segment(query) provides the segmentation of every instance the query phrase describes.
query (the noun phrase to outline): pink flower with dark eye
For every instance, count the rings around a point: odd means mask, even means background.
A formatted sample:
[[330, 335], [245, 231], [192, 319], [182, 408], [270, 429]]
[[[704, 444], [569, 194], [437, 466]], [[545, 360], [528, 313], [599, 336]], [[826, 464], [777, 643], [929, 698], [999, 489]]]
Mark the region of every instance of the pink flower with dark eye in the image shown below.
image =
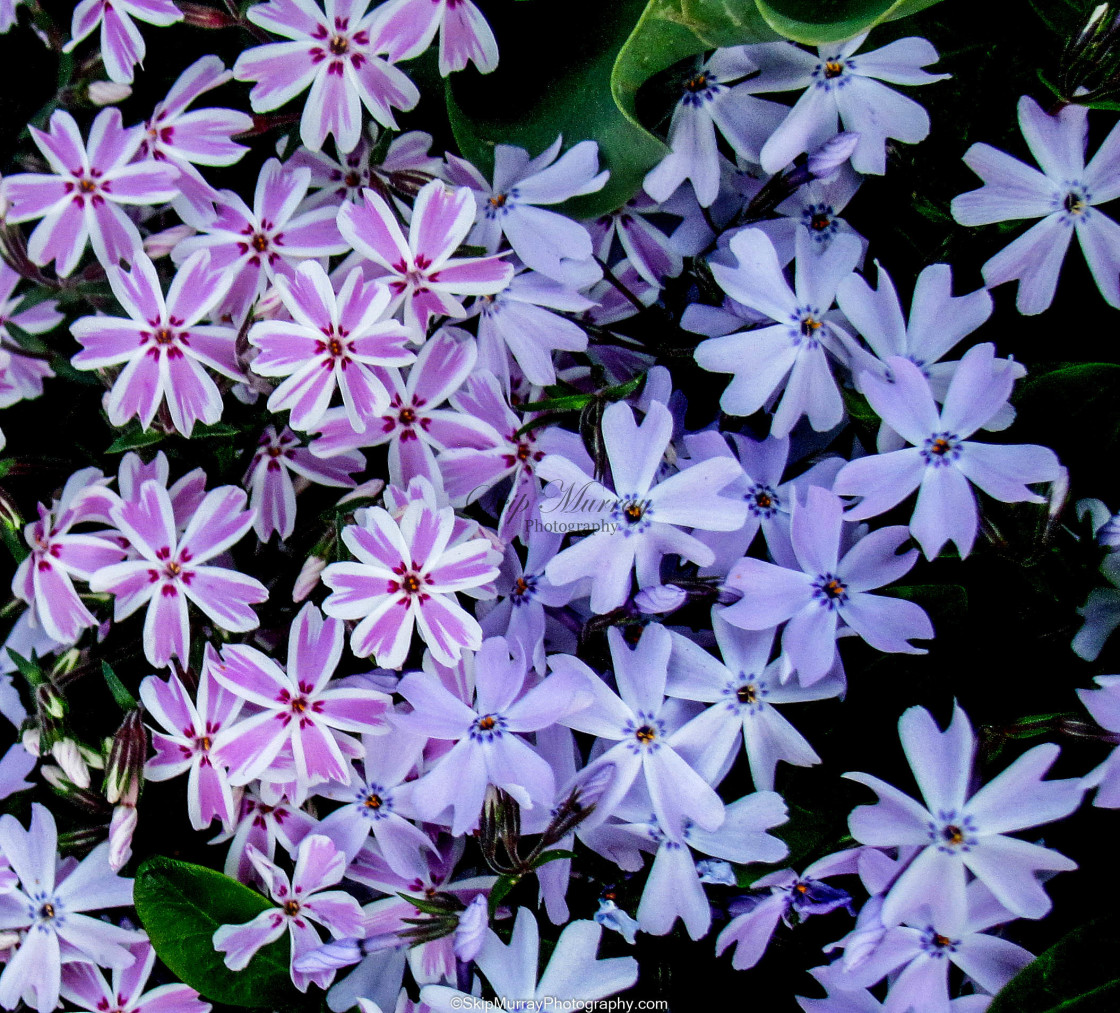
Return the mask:
[[328, 459], [318, 458], [306, 447], [300, 445], [299, 438], [286, 427], [279, 432], [270, 425], [263, 432], [243, 484], [249, 489], [251, 507], [257, 512], [253, 527], [262, 542], [267, 541], [275, 530], [283, 541], [291, 536], [296, 518], [296, 494], [292, 474], [310, 482], [328, 486], [353, 488], [357, 483], [349, 475], [365, 469], [365, 456], [357, 451], [350, 451]]
[[69, 1002], [91, 1013], [210, 1013], [211, 1005], [200, 998], [198, 992], [189, 986], [178, 982], [161, 985], [143, 992], [155, 964], [156, 954], [150, 942], [146, 940], [128, 947], [135, 957], [134, 964], [124, 969], [113, 969], [110, 983], [98, 967], [90, 963], [74, 961], [64, 965], [60, 992]]
[[288, 169], [272, 158], [261, 168], [251, 209], [233, 191], [222, 191], [214, 219], [191, 221], [203, 233], [179, 242], [172, 254], [173, 261], [183, 262], [199, 249], [210, 250], [212, 267], [221, 271], [231, 279], [229, 291], [221, 306], [222, 314], [237, 322], [241, 322], [266, 285], [278, 276], [292, 277], [299, 261], [347, 252], [348, 247], [339, 234], [335, 221], [336, 212], [333, 207], [322, 207], [296, 214], [310, 183], [310, 169]]
[[408, 654], [414, 626], [439, 662], [454, 664], [464, 648], [478, 650], [483, 639], [479, 624], [456, 602], [456, 592], [482, 587], [497, 576], [500, 555], [486, 538], [469, 538], [451, 543], [456, 518], [451, 506], [436, 510], [420, 499], [408, 504], [399, 522], [382, 508], [367, 508], [359, 517], [360, 524], [343, 529], [342, 540], [359, 561], [331, 564], [323, 573], [323, 582], [335, 592], [322, 605], [326, 614], [342, 619], [359, 620], [350, 639], [351, 648], [358, 657], [374, 655], [379, 666], [399, 669]]
[[156, 205], [176, 198], [178, 171], [173, 165], [131, 161], [143, 139], [142, 127], [124, 129], [119, 109], [104, 109], [92, 124], [87, 146], [72, 115], [59, 109], [52, 114], [47, 133], [29, 126], [30, 135], [51, 167], [51, 174], [24, 173], [6, 177], [0, 190], [10, 205], [5, 217], [9, 224], [42, 219], [28, 240], [28, 254], [36, 264], [47, 266], [52, 260], [60, 277], [71, 274], [89, 242], [99, 260], [107, 269], [116, 267], [122, 259], [130, 264], [141, 247], [139, 232], [121, 205]]
[[367, 687], [329, 681], [341, 657], [345, 626], [335, 618], [325, 619], [313, 604], [306, 604], [291, 627], [286, 671], [261, 652], [244, 645], [229, 645], [222, 652], [222, 662], [214, 667], [215, 679], [229, 691], [259, 709], [256, 714], [225, 728], [215, 743], [216, 756], [230, 767], [232, 782], [242, 785], [258, 777], [268, 780], [286, 746], [290, 748], [300, 795], [323, 781], [349, 782], [351, 771], [343, 753], [353, 758], [365, 755], [360, 741], [347, 733], [378, 734], [388, 729], [382, 717], [391, 699]]
[[219, 194], [202, 176], [195, 166], [227, 166], [238, 162], [248, 149], [232, 140], [232, 136], [252, 130], [253, 118], [245, 113], [226, 108], [186, 109], [200, 96], [232, 79], [232, 72], [226, 70], [219, 56], [207, 55], [198, 60], [183, 72], [162, 101], [156, 105], [144, 126], [145, 135], [139, 154], [158, 161], [166, 161], [178, 168], [181, 174], [178, 183], [182, 198], [190, 203], [196, 215], [210, 216], [214, 213], [207, 201], [219, 198]]
[[147, 713], [164, 731], [151, 731], [151, 742], [156, 754], [145, 765], [145, 778], [161, 782], [188, 772], [188, 812], [192, 826], [198, 830], [206, 830], [216, 816], [226, 830], [231, 830], [238, 817], [238, 808], [225, 766], [213, 756], [215, 737], [236, 718], [244, 701], [223, 688], [214, 678], [214, 670], [220, 659], [215, 649], [208, 645], [196, 696], [193, 702], [176, 673], [165, 681], [154, 675], [146, 677], [140, 687], [140, 696]]
[[473, 227], [475, 204], [470, 188], [449, 189], [438, 179], [425, 185], [416, 198], [406, 240], [393, 209], [374, 190], [363, 190], [363, 205], [344, 204], [338, 211], [338, 229], [357, 253], [371, 263], [363, 265], [368, 275], [385, 280], [395, 296], [394, 308], [404, 305], [404, 322], [426, 334], [432, 316], [466, 317], [466, 311], [456, 296], [493, 294], [507, 287], [515, 269], [500, 257], [451, 258]]
[[334, 977], [335, 970], [304, 972], [295, 970], [296, 961], [305, 953], [320, 946], [322, 941], [312, 922], [327, 928], [333, 938], [358, 937], [363, 934], [363, 914], [358, 902], [346, 891], [324, 889], [341, 881], [346, 870], [346, 856], [324, 835], [311, 835], [302, 841], [291, 878], [253, 847], [248, 850], [249, 857], [275, 904], [244, 925], [222, 925], [213, 935], [215, 949], [224, 954], [225, 965], [232, 970], [243, 970], [260, 948], [288, 933], [291, 940], [291, 971], [293, 983], [304, 992], [312, 981], [325, 989]]
[[165, 299], [155, 267], [147, 256], [138, 252], [131, 273], [112, 267], [107, 273], [109, 283], [128, 317], [89, 316], [73, 322], [70, 330], [83, 347], [71, 360], [77, 369], [98, 370], [110, 366], [122, 366], [105, 403], [111, 424], [122, 427], [133, 416], [147, 429], [161, 404], [165, 402], [175, 429], [189, 438], [196, 422], [213, 424], [222, 416], [222, 394], [204, 366], [234, 380], [243, 378], [236, 357], [237, 330], [229, 326], [200, 324], [224, 294], [228, 281], [211, 269], [210, 254], [200, 250], [181, 266]]
[[133, 22], [132, 18], [159, 26], [167, 26], [182, 20], [184, 16], [172, 0], [82, 0], [74, 7], [71, 30], [72, 39], [64, 46], [64, 52], [69, 52], [100, 25], [100, 41], [101, 55], [108, 77], [115, 82], [127, 85], [133, 81], [134, 67], [143, 61], [146, 51], [143, 37]]
[[26, 293], [14, 294], [20, 279], [20, 275], [5, 263], [0, 262], [0, 339], [11, 353], [7, 362], [0, 371], [0, 407], [8, 407], [21, 400], [35, 398], [43, 394], [43, 380], [55, 375], [49, 365], [40, 358], [18, 354], [21, 342], [14, 337], [7, 325], [31, 335], [48, 333], [56, 328], [65, 317], [58, 310], [58, 302], [52, 299], [34, 303], [25, 308], [23, 304]]
[[214, 489], [204, 498], [181, 537], [177, 532], [170, 496], [156, 480], [147, 480], [141, 484], [137, 497], [113, 507], [109, 515], [142, 558], [104, 567], [91, 578], [90, 588], [115, 594], [115, 621], [120, 621], [147, 604], [143, 638], [144, 653], [149, 663], [158, 668], [166, 667], [174, 656], [185, 664], [189, 656], [189, 624], [187, 601], [195, 603], [217, 627], [232, 632], [245, 632], [260, 625], [251, 605], [266, 601], [269, 592], [259, 581], [228, 568], [205, 564], [241, 539], [253, 525], [254, 513], [245, 509], [246, 494], [232, 485]]
[[386, 52], [388, 44], [370, 31], [375, 14], [365, 14], [370, 0], [326, 0], [326, 13], [310, 0], [274, 0], [250, 8], [246, 16], [255, 24], [290, 41], [260, 45], [241, 54], [233, 71], [238, 80], [256, 82], [250, 97], [255, 112], [266, 112], [280, 107], [310, 87], [301, 119], [300, 134], [303, 144], [315, 152], [321, 149], [328, 134], [333, 134], [339, 151], [348, 152], [356, 147], [361, 135], [362, 105], [383, 126], [396, 130], [393, 109], [410, 110], [419, 102], [419, 90], [405, 74], [379, 55]]
[[376, 367], [397, 367], [413, 362], [416, 356], [405, 347], [415, 336], [398, 321], [384, 319], [391, 297], [385, 285], [363, 282], [360, 268], [352, 269], [336, 296], [326, 272], [317, 262], [302, 263], [291, 279], [279, 278], [276, 288], [293, 321], [264, 320], [253, 325], [247, 340], [261, 351], [252, 363], [253, 371], [263, 376], [287, 378], [270, 395], [267, 408], [275, 413], [290, 409], [290, 425], [305, 432], [321, 422], [337, 389], [341, 394], [349, 424], [357, 431], [364, 431], [368, 420], [388, 410], [390, 397]]

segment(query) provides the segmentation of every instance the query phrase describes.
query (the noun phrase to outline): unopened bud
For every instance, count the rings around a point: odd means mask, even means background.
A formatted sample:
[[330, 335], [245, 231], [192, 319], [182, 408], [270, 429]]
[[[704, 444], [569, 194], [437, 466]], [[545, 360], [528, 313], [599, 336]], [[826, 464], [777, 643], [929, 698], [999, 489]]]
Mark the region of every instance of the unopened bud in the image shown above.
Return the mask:
[[1061, 467], [1059, 475], [1050, 485], [1048, 500], [1048, 518], [1055, 519], [1060, 515], [1068, 498], [1070, 487], [1069, 472], [1065, 467]]
[[239, 22], [228, 13], [208, 5], [181, 1], [176, 4], [184, 17], [184, 22], [191, 26], [209, 29], [219, 29], [236, 26]]
[[833, 178], [840, 169], [852, 156], [860, 140], [860, 134], [855, 132], [840, 132], [832, 137], [808, 156], [807, 169], [812, 177], [826, 182]]
[[65, 699], [56, 687], [48, 682], [44, 682], [37, 687], [36, 694], [37, 709], [41, 718], [50, 721], [60, 721], [66, 717], [67, 707]]
[[124, 804], [115, 806], [110, 826], [108, 863], [114, 872], [119, 872], [132, 856], [132, 838], [138, 823], [138, 815], [135, 805]]
[[320, 576], [327, 564], [325, 559], [312, 555], [307, 558], [295, 582], [292, 594], [293, 602], [301, 602], [309, 596], [319, 583]]
[[385, 484], [383, 480], [375, 478], [367, 481], [350, 490], [337, 501], [340, 506], [346, 503], [361, 499], [374, 499], [383, 491]]
[[5, 490], [0, 489], [0, 521], [14, 531], [19, 531], [23, 526], [23, 520], [16, 504]]
[[190, 225], [180, 224], [151, 235], [143, 240], [143, 250], [153, 260], [169, 255], [179, 243], [195, 234], [195, 230]]
[[147, 732], [143, 724], [139, 709], [134, 709], [127, 714], [112, 741], [104, 782], [104, 793], [107, 801], [114, 804], [121, 803], [134, 806], [138, 799], [143, 777], [143, 770], [147, 752]]
[[81, 660], [82, 652], [76, 647], [68, 650], [59, 655], [50, 673], [50, 677], [52, 680], [57, 677], [67, 675], [75, 669]]
[[75, 741], [68, 738], [64, 738], [55, 742], [51, 748], [51, 755], [62, 769], [69, 781], [77, 787], [85, 789], [90, 786], [90, 777], [88, 768]]
[[35, 727], [28, 727], [22, 732], [21, 739], [24, 749], [30, 754], [34, 756], [40, 756], [41, 737], [39, 728]]
[[634, 603], [643, 614], [663, 614], [675, 611], [684, 605], [688, 599], [688, 593], [676, 585], [669, 584], [645, 588], [635, 596]]
[[481, 949], [486, 936], [488, 925], [487, 896], [479, 894], [470, 903], [461, 915], [454, 935], [453, 948], [456, 957], [464, 963], [473, 961]]
[[132, 89], [129, 85], [106, 81], [96, 81], [89, 84], [87, 94], [90, 102], [97, 106], [106, 106], [125, 100], [131, 95]]

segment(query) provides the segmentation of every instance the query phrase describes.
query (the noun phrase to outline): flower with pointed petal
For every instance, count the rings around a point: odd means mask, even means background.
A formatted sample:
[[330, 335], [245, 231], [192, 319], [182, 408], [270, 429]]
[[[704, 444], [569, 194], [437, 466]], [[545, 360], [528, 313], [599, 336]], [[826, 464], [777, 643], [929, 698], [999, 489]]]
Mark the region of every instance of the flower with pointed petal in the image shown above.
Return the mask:
[[184, 16], [172, 0], [81, 0], [73, 9], [70, 41], [65, 44], [63, 51], [68, 53], [100, 25], [100, 47], [101, 57], [110, 80], [127, 85], [133, 81], [135, 66], [143, 62], [146, 51], [144, 40], [132, 19], [163, 27], [182, 21]]

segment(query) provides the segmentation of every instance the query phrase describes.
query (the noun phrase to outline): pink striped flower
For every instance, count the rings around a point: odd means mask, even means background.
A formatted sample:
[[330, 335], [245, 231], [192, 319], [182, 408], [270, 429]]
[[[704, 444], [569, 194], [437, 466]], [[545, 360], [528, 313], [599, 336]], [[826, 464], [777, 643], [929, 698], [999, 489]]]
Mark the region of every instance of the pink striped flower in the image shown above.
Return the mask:
[[422, 500], [414, 500], [406, 507], [399, 523], [383, 508], [369, 508], [359, 515], [360, 524], [343, 529], [342, 539], [358, 561], [330, 564], [323, 573], [323, 582], [335, 592], [324, 601], [324, 612], [341, 619], [360, 620], [350, 639], [351, 650], [359, 657], [374, 655], [379, 667], [400, 668], [408, 653], [414, 626], [437, 660], [452, 665], [465, 649], [478, 650], [483, 638], [478, 622], [457, 603], [456, 592], [482, 587], [498, 575], [499, 553], [486, 538], [470, 538], [451, 543], [456, 514], [450, 506], [438, 510]]
[[477, 6], [469, 0], [391, 0], [377, 8], [377, 29], [388, 48], [388, 58], [394, 61], [414, 58], [427, 50], [439, 32], [439, 69], [442, 76], [464, 69], [472, 60], [480, 73], [491, 73], [498, 65], [498, 48], [492, 30]]
[[53, 171], [49, 174], [24, 173], [5, 177], [1, 192], [10, 204], [5, 220], [11, 224], [42, 219], [28, 240], [28, 253], [35, 263], [44, 266], [53, 261], [60, 277], [71, 274], [89, 242], [98, 260], [108, 269], [115, 268], [122, 259], [130, 264], [142, 246], [139, 232], [121, 205], [156, 205], [176, 198], [178, 171], [173, 165], [131, 161], [144, 138], [142, 127], [124, 129], [118, 108], [103, 109], [92, 125], [87, 146], [72, 115], [59, 109], [51, 115], [48, 133], [29, 126], [31, 136]]
[[369, 31], [375, 15], [366, 13], [370, 0], [325, 0], [325, 13], [311, 0], [274, 0], [251, 8], [246, 15], [255, 24], [290, 41], [266, 44], [241, 53], [233, 71], [237, 80], [257, 82], [250, 95], [253, 111], [264, 112], [277, 109], [310, 87], [301, 118], [300, 133], [303, 144], [315, 152], [321, 149], [328, 134], [333, 134], [339, 151], [351, 152], [360, 141], [363, 104], [375, 121], [395, 131], [394, 109], [410, 110], [419, 102], [419, 90], [405, 74], [379, 55], [387, 51], [387, 43]]
[[243, 320], [253, 302], [277, 276], [293, 276], [296, 265], [303, 260], [343, 253], [349, 249], [337, 231], [334, 207], [322, 207], [296, 214], [306, 194], [311, 178], [309, 169], [286, 169], [275, 159], [269, 159], [259, 174], [251, 210], [233, 191], [222, 191], [214, 219], [191, 221], [203, 233], [184, 240], [175, 247], [171, 257], [177, 262], [185, 261], [198, 249], [210, 250], [212, 266], [232, 279], [228, 294], [222, 304], [222, 313], [238, 323]]
[[26, 293], [15, 294], [21, 276], [5, 263], [0, 262], [0, 339], [13, 351], [0, 373], [0, 407], [8, 407], [21, 400], [35, 398], [43, 394], [43, 380], [54, 376], [53, 369], [41, 359], [18, 354], [15, 350], [22, 344], [8, 329], [8, 323], [29, 334], [36, 335], [51, 332], [64, 319], [56, 300], [43, 300], [23, 309], [23, 298]]
[[239, 925], [223, 925], [214, 933], [213, 941], [216, 951], [223, 953], [226, 966], [233, 970], [243, 970], [260, 948], [288, 933], [291, 941], [291, 971], [293, 983], [303, 992], [312, 981], [325, 989], [334, 977], [335, 969], [306, 972], [297, 971], [294, 965], [302, 955], [320, 946], [322, 939], [312, 923], [323, 925], [335, 939], [363, 935], [363, 914], [358, 902], [346, 891], [324, 889], [340, 882], [346, 870], [346, 856], [324, 835], [310, 835], [301, 843], [291, 879], [256, 849], [249, 847], [249, 858], [276, 905], [266, 910], [249, 922]]
[[439, 180], [433, 180], [421, 189], [414, 205], [407, 240], [391, 207], [374, 190], [363, 190], [363, 205], [344, 204], [338, 211], [338, 229], [358, 254], [368, 260], [367, 274], [384, 279], [395, 296], [394, 310], [403, 304], [405, 324], [426, 335], [432, 316], [466, 317], [466, 311], [456, 296], [491, 295], [505, 289], [513, 275], [513, 267], [497, 256], [478, 258], [451, 258], [473, 227], [476, 205], [470, 188], [449, 189]]
[[294, 320], [290, 321], [266, 320], [253, 324], [247, 340], [261, 351], [252, 363], [253, 371], [263, 376], [287, 378], [270, 395], [267, 408], [276, 413], [290, 409], [290, 426], [305, 432], [320, 423], [337, 389], [341, 394], [348, 421], [355, 431], [364, 431], [369, 417], [382, 415], [389, 407], [390, 395], [374, 367], [398, 367], [413, 362], [416, 356], [405, 348], [414, 335], [399, 322], [384, 318], [392, 296], [384, 285], [363, 282], [360, 268], [351, 270], [337, 296], [323, 267], [313, 260], [301, 264], [292, 278], [276, 280], [280, 298]]
[[[340, 620], [325, 618], [310, 602], [301, 611], [290, 631], [287, 670], [251, 646], [231, 645], [222, 650], [222, 663], [214, 667], [214, 674], [221, 686], [260, 710], [256, 714], [224, 729], [215, 742], [216, 756], [230, 767], [232, 783], [245, 784], [258, 777], [268, 780], [286, 746], [291, 748], [297, 786], [303, 791], [324, 781], [349, 782], [350, 768], [345, 756], [356, 758], [365, 754], [361, 742], [347, 733], [379, 734], [387, 729], [382, 717], [390, 698], [367, 687], [329, 682], [343, 651], [344, 627]], [[286, 778], [288, 771], [286, 763], [279, 773]]]
[[216, 816], [229, 831], [237, 820], [238, 809], [226, 767], [213, 757], [215, 736], [236, 718], [243, 705], [243, 699], [225, 690], [214, 678], [214, 669], [221, 663], [216, 650], [208, 644], [195, 701], [191, 699], [176, 673], [165, 681], [154, 675], [145, 678], [140, 687], [140, 696], [146, 711], [163, 730], [151, 732], [151, 741], [155, 754], [145, 765], [145, 778], [160, 782], [188, 773], [187, 802], [191, 825], [197, 830], [206, 830]]
[[406, 379], [395, 372], [384, 374], [392, 390], [389, 403], [379, 418], [369, 420], [363, 430], [357, 432], [342, 409], [328, 411], [318, 429], [322, 436], [311, 444], [312, 454], [327, 458], [359, 448], [389, 443], [388, 465], [391, 484], [405, 488], [414, 477], [426, 478], [438, 487], [441, 483], [434, 451], [456, 447], [486, 447], [492, 444], [492, 430], [485, 421], [441, 405], [464, 383], [476, 361], [476, 345], [465, 332], [450, 327], [437, 332], [422, 348]]
[[119, 622], [147, 604], [142, 644], [149, 663], [158, 668], [167, 667], [174, 656], [187, 663], [190, 634], [187, 601], [195, 603], [217, 627], [232, 632], [244, 632], [257, 627], [258, 619], [250, 606], [268, 599], [267, 589], [258, 581], [231, 569], [205, 564], [241, 539], [249, 531], [255, 515], [245, 508], [246, 493], [230, 485], [211, 490], [197, 509], [181, 537], [177, 531], [170, 496], [156, 480], [147, 480], [141, 484], [137, 497], [114, 506], [109, 515], [142, 558], [104, 567], [95, 573], [89, 585], [93, 590], [110, 592], [116, 596], [114, 620]]
[[158, 161], [169, 162], [180, 170], [179, 186], [182, 198], [189, 202], [197, 215], [209, 216], [214, 213], [207, 201], [219, 198], [219, 194], [202, 176], [195, 166], [227, 166], [238, 162], [248, 149], [233, 142], [232, 136], [250, 131], [254, 119], [246, 113], [224, 108], [210, 108], [187, 111], [187, 107], [202, 95], [232, 79], [232, 71], [226, 70], [219, 56], [207, 55], [198, 60], [183, 72], [162, 101], [157, 104], [144, 126], [145, 135], [139, 154]]
[[263, 431], [244, 482], [250, 492], [250, 503], [256, 514], [254, 529], [262, 542], [266, 542], [275, 530], [283, 541], [291, 536], [296, 518], [296, 493], [292, 475], [320, 485], [353, 488], [357, 483], [349, 476], [366, 468], [364, 455], [357, 451], [350, 451], [328, 459], [318, 458], [286, 427], [279, 432], [270, 425]]
[[100, 43], [101, 55], [108, 77], [115, 82], [129, 85], [133, 80], [135, 66], [143, 61], [146, 51], [144, 40], [132, 19], [159, 26], [167, 26], [182, 20], [184, 15], [171, 0], [82, 0], [75, 6], [72, 18], [71, 39], [64, 48], [64, 52], [70, 52], [100, 25]]
[[86, 627], [97, 625], [97, 620], [82, 601], [73, 585], [73, 579], [89, 580], [100, 569], [121, 560], [126, 552], [108, 531], [76, 532], [72, 528], [91, 522], [101, 524], [107, 523], [112, 494], [105, 489], [101, 471], [86, 468], [72, 476], [51, 509], [39, 504], [39, 520], [25, 526], [24, 537], [31, 551], [18, 568], [12, 582], [13, 593], [31, 606], [32, 616], [50, 638], [60, 644], [73, 644]]
[[121, 426], [135, 416], [147, 430], [161, 403], [165, 402], [176, 430], [189, 438], [196, 422], [212, 424], [221, 418], [223, 398], [204, 366], [234, 380], [243, 378], [236, 357], [237, 330], [231, 326], [198, 324], [219, 303], [228, 283], [212, 269], [208, 252], [198, 251], [178, 270], [165, 299], [154, 264], [144, 253], [137, 253], [131, 273], [113, 267], [106, 272], [111, 288], [129, 317], [88, 316], [73, 322], [70, 330], [84, 348], [71, 359], [77, 369], [96, 370], [111, 366], [122, 366], [105, 404], [111, 424]]
[[182, 1013], [209, 1013], [213, 1006], [200, 998], [196, 990], [185, 984], [174, 982], [143, 991], [154, 967], [156, 954], [150, 942], [146, 940], [128, 947], [135, 957], [134, 964], [124, 969], [113, 969], [110, 983], [96, 965], [77, 961], [65, 964], [62, 973], [61, 994], [69, 1002], [90, 1013]]

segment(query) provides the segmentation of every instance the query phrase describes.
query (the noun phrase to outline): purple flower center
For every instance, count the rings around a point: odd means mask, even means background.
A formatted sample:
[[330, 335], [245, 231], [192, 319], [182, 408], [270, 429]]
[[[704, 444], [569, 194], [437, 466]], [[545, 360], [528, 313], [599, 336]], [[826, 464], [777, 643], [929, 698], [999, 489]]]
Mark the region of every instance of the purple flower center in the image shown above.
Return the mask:
[[925, 440], [921, 449], [921, 456], [927, 465], [935, 467], [944, 467], [957, 460], [961, 453], [961, 441], [957, 435], [947, 432], [933, 434]]
[[975, 823], [971, 817], [951, 811], [938, 813], [939, 818], [937, 822], [928, 822], [927, 833], [932, 844], [941, 851], [950, 854], [969, 851], [978, 841]]
[[622, 528], [623, 534], [627, 536], [647, 530], [652, 523], [650, 517], [653, 511], [649, 500], [640, 498], [636, 495], [619, 497], [611, 513], [611, 518]]
[[928, 926], [922, 936], [920, 945], [931, 957], [944, 959], [950, 952], [956, 952], [960, 942], [936, 932], [933, 926]]
[[651, 713], [639, 711], [636, 716], [636, 720], [627, 721], [623, 729], [624, 734], [630, 739], [629, 746], [632, 752], [651, 752], [660, 748], [660, 740], [666, 733], [665, 723]]
[[759, 517], [770, 518], [779, 512], [781, 504], [780, 498], [775, 490], [769, 486], [755, 483], [744, 496], [751, 514]]
[[491, 742], [502, 737], [506, 724], [505, 719], [499, 714], [487, 714], [478, 718], [473, 722], [469, 731], [469, 737], [476, 742]]
[[835, 609], [846, 603], [848, 599], [847, 586], [840, 578], [830, 572], [818, 576], [813, 585], [813, 594], [823, 607], [830, 609]]

